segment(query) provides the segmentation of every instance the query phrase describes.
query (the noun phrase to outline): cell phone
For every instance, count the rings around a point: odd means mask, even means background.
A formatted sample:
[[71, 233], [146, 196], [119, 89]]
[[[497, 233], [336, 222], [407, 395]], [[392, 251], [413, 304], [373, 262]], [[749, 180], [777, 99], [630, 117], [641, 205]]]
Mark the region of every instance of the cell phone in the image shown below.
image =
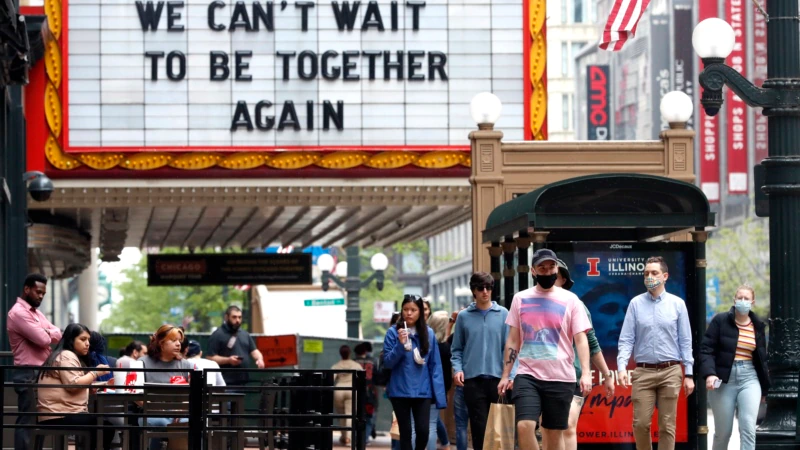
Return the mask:
[[714, 389], [718, 389], [721, 385], [722, 383], [721, 379], [718, 379], [714, 381], [713, 385]]

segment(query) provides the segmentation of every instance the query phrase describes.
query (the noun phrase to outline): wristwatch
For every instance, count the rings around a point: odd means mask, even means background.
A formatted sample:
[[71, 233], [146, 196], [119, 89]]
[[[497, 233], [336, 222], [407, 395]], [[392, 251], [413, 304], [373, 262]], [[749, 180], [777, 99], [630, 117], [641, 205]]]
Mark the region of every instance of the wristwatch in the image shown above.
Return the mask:
[[610, 369], [609, 372], [605, 374], [604, 375], [604, 379], [612, 378], [613, 377], [613, 373]]

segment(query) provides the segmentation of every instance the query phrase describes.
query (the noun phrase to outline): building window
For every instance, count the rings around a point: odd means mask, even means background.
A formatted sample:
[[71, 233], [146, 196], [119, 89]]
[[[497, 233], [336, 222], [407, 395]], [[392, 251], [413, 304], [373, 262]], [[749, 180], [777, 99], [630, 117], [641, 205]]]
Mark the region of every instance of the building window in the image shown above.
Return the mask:
[[568, 4], [567, 0], [563, 0], [561, 4], [561, 23], [563, 24], [567, 24], [568, 14], [569, 16], [568, 9]]
[[571, 45], [571, 53], [569, 56], [569, 72], [570, 77], [574, 76], [575, 65], [575, 59], [580, 52], [583, 47], [585, 46], [586, 42], [573, 42]]
[[569, 94], [562, 94], [562, 129], [566, 131], [570, 129], [569, 98]]
[[584, 14], [584, 4], [585, 0], [573, 0], [573, 23], [583, 23], [585, 15]]
[[566, 42], [562, 42], [561, 47], [561, 55], [562, 69], [561, 67], [562, 76], [567, 77], [569, 73], [569, 68], [570, 64], [569, 62], [568, 45]]
[[420, 274], [424, 272], [424, 266], [421, 254], [414, 252], [410, 252], [402, 256], [402, 273], [407, 274]]

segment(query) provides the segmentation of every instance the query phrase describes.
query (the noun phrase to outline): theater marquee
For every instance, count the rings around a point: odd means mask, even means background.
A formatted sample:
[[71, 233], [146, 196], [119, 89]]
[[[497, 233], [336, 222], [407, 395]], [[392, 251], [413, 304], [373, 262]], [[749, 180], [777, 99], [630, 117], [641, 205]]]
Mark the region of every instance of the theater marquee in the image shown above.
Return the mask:
[[194, 1], [137, 1], [73, 0], [61, 4], [65, 15], [61, 46], [65, 68], [62, 98], [65, 108], [62, 145], [65, 152], [132, 151], [184, 151], [267, 150], [297, 146], [309, 149], [350, 145], [362, 149], [392, 146], [464, 146], [474, 125], [469, 116], [469, 102], [476, 93], [493, 90], [505, 103], [500, 126], [511, 140], [523, 138], [523, 53], [521, 3], [485, 0], [458, 4], [441, 0], [369, 1]]

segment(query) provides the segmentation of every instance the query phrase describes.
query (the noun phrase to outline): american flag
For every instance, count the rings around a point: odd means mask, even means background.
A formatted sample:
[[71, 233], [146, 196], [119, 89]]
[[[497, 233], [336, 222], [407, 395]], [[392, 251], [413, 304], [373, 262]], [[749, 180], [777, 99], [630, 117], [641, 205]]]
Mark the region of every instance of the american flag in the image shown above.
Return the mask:
[[650, 0], [614, 0], [609, 17], [603, 31], [599, 47], [604, 50], [617, 51], [621, 50], [625, 43], [635, 35], [638, 23], [642, 15], [649, 5]]

